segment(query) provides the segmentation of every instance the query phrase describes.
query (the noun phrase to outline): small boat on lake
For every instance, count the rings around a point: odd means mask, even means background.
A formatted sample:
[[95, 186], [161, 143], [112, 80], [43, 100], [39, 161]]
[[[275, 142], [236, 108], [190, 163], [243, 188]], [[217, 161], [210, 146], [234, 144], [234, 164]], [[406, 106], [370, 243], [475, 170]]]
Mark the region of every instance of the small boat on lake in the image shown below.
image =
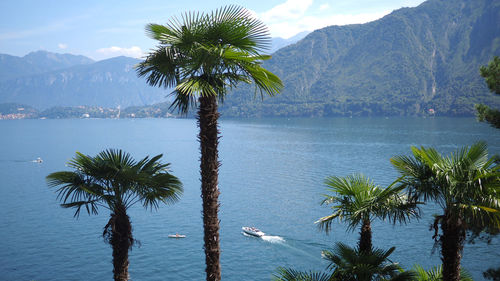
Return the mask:
[[169, 238], [185, 238], [186, 236], [187, 235], [177, 234], [171, 234], [173, 235], [168, 235]]
[[261, 237], [265, 235], [266, 234], [257, 228], [253, 227], [242, 227], [242, 229], [243, 233], [254, 236], [259, 237]]

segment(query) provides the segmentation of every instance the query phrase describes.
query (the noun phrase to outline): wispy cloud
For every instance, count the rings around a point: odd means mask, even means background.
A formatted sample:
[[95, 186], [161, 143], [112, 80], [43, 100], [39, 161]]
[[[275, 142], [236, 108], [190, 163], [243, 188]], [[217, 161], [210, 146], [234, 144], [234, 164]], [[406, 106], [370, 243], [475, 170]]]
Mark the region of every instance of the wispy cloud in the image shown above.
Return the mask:
[[6, 40], [21, 39], [40, 35], [63, 30], [65, 27], [63, 23], [57, 22], [59, 23], [54, 23], [47, 25], [25, 30], [10, 31], [8, 32], [0, 33], [0, 40]]
[[[388, 14], [393, 10], [389, 7], [373, 9], [373, 12], [365, 9], [364, 12], [352, 12], [345, 11], [345, 8], [339, 9], [339, 2], [331, 3], [320, 1], [323, 3], [316, 3], [312, 0], [286, 0], [286, 1], [268, 10], [255, 15], [267, 25], [273, 37], [277, 37], [288, 38], [303, 31], [311, 31], [333, 25], [341, 25], [365, 23], [376, 20]], [[405, 0], [414, 4], [420, 3], [424, 0]], [[346, 1], [343, 6], [348, 5]]]
[[98, 53], [100, 57], [108, 58], [118, 56], [127, 56], [137, 58], [143, 57], [144, 53], [139, 46], [133, 46], [129, 48], [118, 47], [116, 46], [111, 46], [113, 47], [105, 48], [101, 48], [95, 51]]
[[326, 10], [330, 8], [330, 5], [328, 4], [322, 4], [321, 6], [320, 4], [319, 10], [322, 11]]
[[271, 9], [260, 14], [260, 18], [265, 22], [272, 22], [293, 20], [301, 18], [305, 14], [307, 10], [312, 4], [314, 0], [287, 0], [287, 1], [272, 8]]
[[73, 24], [78, 21], [88, 18], [88, 15], [81, 15], [81, 16], [63, 19], [58, 20], [45, 25], [40, 26], [29, 29], [21, 30], [13, 30], [6, 32], [0, 33], [0, 41], [5, 40], [10, 40], [19, 39], [30, 38], [51, 33], [64, 31], [73, 28]]
[[58, 48], [62, 49], [66, 49], [68, 46], [68, 45], [63, 43], [59, 43], [58, 46]]

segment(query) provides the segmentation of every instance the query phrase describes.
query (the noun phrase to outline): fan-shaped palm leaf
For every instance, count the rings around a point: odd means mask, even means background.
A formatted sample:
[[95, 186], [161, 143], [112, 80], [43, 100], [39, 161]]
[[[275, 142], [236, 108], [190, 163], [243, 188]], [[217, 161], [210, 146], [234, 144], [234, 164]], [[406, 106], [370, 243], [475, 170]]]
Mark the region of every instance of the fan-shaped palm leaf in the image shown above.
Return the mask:
[[[426, 270], [421, 266], [419, 265], [415, 265], [412, 269], [413, 272], [415, 272], [415, 281], [439, 281], [443, 280], [443, 270], [442, 266], [431, 267], [433, 268]], [[462, 269], [461, 268], [460, 280], [463, 281], [473, 281], [473, 279], [471, 275], [466, 270]]]
[[328, 186], [328, 190], [334, 195], [327, 194], [321, 204], [330, 205], [333, 211], [330, 215], [321, 218], [316, 222], [320, 228], [328, 232], [331, 228], [332, 222], [337, 219], [348, 224], [348, 230], [352, 231], [359, 226], [361, 226], [360, 246], [363, 250], [367, 250], [371, 248], [371, 221], [375, 218], [388, 219], [394, 222], [400, 222], [404, 223], [412, 217], [419, 217], [419, 210], [415, 201], [409, 201], [405, 195], [401, 193], [403, 187], [392, 184], [388, 187], [384, 189], [375, 185], [373, 181], [364, 176], [359, 174], [343, 177], [328, 177], [324, 183]]
[[[488, 155], [486, 143], [478, 142], [469, 147], [460, 148], [448, 156], [441, 155], [434, 148], [412, 147], [413, 157], [401, 156], [394, 157], [390, 160], [402, 176], [400, 180], [401, 186], [406, 187], [413, 198], [433, 201], [439, 204], [443, 210], [443, 214], [436, 217], [434, 225], [436, 237], [441, 244], [441, 252], [443, 263], [443, 280], [456, 280], [460, 274], [459, 270], [461, 255], [465, 239], [466, 231], [472, 231], [477, 234], [482, 231], [494, 233], [500, 231], [500, 195], [498, 188], [500, 181], [499, 167], [494, 164], [493, 158], [488, 159]], [[442, 229], [442, 234], [438, 235], [438, 225]]]
[[103, 235], [113, 248], [114, 280], [128, 280], [128, 251], [134, 242], [132, 235], [130, 221], [126, 212], [129, 207], [140, 201], [145, 208], [155, 209], [159, 207], [159, 202], [172, 203], [178, 200], [182, 190], [182, 184], [176, 177], [169, 173], [169, 164], [163, 164], [159, 162], [162, 155], [158, 155], [152, 158], [146, 157], [139, 161], [135, 161], [129, 154], [119, 150], [110, 149], [101, 152], [94, 157], [88, 156], [77, 152], [75, 157], [67, 165], [75, 171], [54, 172], [47, 176], [48, 187], [57, 187], [57, 198], [62, 202], [61, 206], [65, 208], [76, 208], [74, 216], [78, 216], [83, 206], [88, 214], [98, 214], [99, 206], [111, 210], [111, 217], [104, 229]]

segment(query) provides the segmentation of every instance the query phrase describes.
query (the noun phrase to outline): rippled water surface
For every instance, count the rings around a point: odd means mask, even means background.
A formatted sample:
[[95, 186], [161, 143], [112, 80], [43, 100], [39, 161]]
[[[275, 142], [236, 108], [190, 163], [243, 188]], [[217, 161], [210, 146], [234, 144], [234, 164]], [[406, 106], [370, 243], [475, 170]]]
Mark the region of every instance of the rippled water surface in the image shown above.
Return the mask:
[[[131, 280], [204, 280], [204, 266], [197, 134], [196, 121], [189, 119], [147, 119], [143, 120], [17, 120], [0, 122], [0, 280], [112, 280], [111, 249], [102, 239], [102, 230], [109, 217], [107, 209], [101, 209], [98, 216], [82, 215], [75, 220], [72, 210], [59, 208], [54, 191], [47, 188], [44, 177], [50, 173], [67, 169], [64, 164], [78, 151], [91, 156], [106, 148], [122, 148], [137, 158], [164, 153], [164, 161], [172, 163], [172, 172], [183, 181], [185, 192], [179, 202], [152, 212], [135, 205], [130, 212], [135, 238], [141, 241], [141, 246], [132, 249], [130, 259]], [[286, 266], [307, 270], [323, 270], [327, 264], [321, 259], [321, 250], [330, 248], [337, 240], [354, 246], [358, 238], [358, 232], [346, 232], [344, 225], [335, 222], [333, 231], [328, 235], [318, 231], [313, 221], [329, 213], [329, 209], [319, 204], [325, 189], [322, 181], [329, 175], [342, 176], [361, 171], [380, 185], [389, 185], [397, 176], [389, 161], [391, 156], [410, 153], [410, 145], [432, 146], [445, 153], [478, 140], [487, 140], [491, 153], [500, 153], [500, 132], [472, 119], [454, 119], [442, 118], [426, 119], [339, 118], [335, 119], [288, 119], [226, 120], [221, 121], [220, 174], [222, 280], [270, 280], [277, 266]], [[438, 252], [432, 254], [433, 242], [429, 224], [440, 209], [426, 205], [422, 220], [401, 226], [392, 226], [386, 222], [376, 221], [373, 226], [374, 245], [383, 248], [396, 246], [396, 251], [391, 257], [407, 269], [417, 262], [427, 268], [440, 263]], [[500, 266], [500, 241], [497, 237], [490, 245], [480, 242], [465, 247], [463, 264], [479, 281], [483, 271], [492, 266]], [[269, 235], [261, 239], [242, 235], [241, 226], [257, 226]], [[176, 233], [187, 234], [186, 239], [168, 239], [167, 235]], [[43, 163], [31, 162], [41, 156]]]

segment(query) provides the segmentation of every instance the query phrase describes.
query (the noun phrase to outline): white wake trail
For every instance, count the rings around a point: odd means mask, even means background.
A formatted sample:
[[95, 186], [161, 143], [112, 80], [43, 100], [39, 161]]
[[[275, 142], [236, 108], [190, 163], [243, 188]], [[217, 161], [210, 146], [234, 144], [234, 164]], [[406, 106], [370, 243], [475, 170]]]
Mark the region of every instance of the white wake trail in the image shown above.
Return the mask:
[[271, 236], [265, 235], [261, 237], [263, 240], [271, 243], [284, 243], [285, 241], [285, 239], [279, 236]]

